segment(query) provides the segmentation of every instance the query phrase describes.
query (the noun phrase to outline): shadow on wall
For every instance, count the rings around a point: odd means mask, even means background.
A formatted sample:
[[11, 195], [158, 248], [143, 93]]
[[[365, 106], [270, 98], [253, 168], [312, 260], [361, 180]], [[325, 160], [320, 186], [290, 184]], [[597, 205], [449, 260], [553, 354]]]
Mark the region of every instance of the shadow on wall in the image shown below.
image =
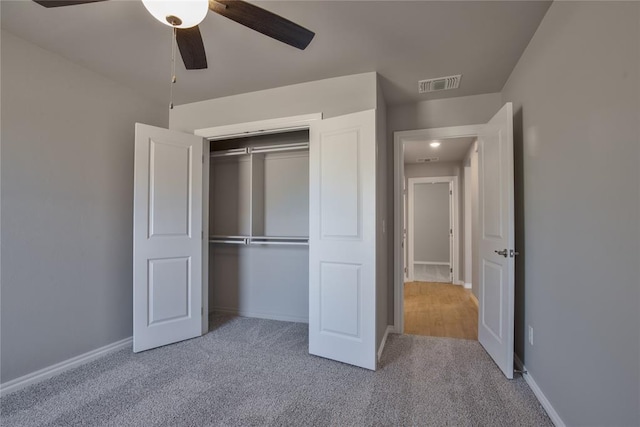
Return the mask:
[[523, 123], [523, 112], [521, 106], [514, 113], [513, 129], [514, 147], [514, 197], [515, 219], [515, 248], [519, 253], [515, 260], [515, 288], [514, 303], [515, 307], [514, 344], [514, 351], [525, 365], [525, 344], [526, 336], [525, 313], [525, 259], [524, 255], [525, 243], [524, 171], [524, 146]]

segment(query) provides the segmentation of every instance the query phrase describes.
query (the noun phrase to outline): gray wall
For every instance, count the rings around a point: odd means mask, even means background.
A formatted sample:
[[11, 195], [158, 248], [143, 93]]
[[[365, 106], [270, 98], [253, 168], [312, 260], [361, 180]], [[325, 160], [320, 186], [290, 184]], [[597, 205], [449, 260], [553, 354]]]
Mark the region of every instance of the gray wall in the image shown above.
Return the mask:
[[97, 348], [131, 336], [132, 332], [132, 221], [134, 125], [136, 121], [165, 126], [167, 114], [163, 107], [146, 101], [129, 88], [123, 87], [3, 31], [1, 35], [2, 85], [1, 99], [2, 141], [1, 178], [2, 185], [1, 252], [2, 287], [1, 310], [2, 359], [0, 382], [5, 382]]
[[393, 106], [388, 109], [388, 123], [390, 131], [422, 129], [452, 126], [466, 125], [486, 123], [501, 107], [501, 97], [500, 93], [478, 95], [434, 100], [428, 100], [417, 103]]
[[[517, 227], [516, 245], [521, 254], [517, 264], [517, 300], [516, 349], [531, 375], [567, 425], [598, 425], [623, 426], [640, 425], [640, 187], [640, 2], [554, 2], [504, 88], [502, 100], [514, 102]], [[534, 327], [534, 346], [529, 345], [524, 338], [527, 325]]]
[[414, 260], [430, 262], [450, 262], [450, 243], [449, 230], [450, 226], [449, 205], [449, 183], [424, 183], [414, 185], [413, 202], [414, 229], [410, 231], [414, 240]]
[[360, 74], [333, 78], [226, 97], [177, 106], [170, 113], [170, 129], [192, 132], [196, 129], [306, 114], [323, 113], [325, 118], [361, 111], [376, 109], [376, 73], [371, 72]]

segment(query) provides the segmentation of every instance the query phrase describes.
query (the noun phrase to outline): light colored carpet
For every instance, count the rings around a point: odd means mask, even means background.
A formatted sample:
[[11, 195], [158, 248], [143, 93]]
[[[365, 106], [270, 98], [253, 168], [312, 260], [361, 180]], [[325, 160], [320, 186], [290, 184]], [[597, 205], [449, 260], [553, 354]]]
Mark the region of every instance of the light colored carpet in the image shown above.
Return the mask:
[[303, 324], [224, 316], [212, 320], [214, 331], [203, 337], [137, 354], [125, 349], [68, 372], [2, 398], [0, 402], [0, 425], [5, 426], [282, 426], [372, 426], [552, 426], [551, 422], [522, 378], [507, 381], [476, 341], [403, 335], [390, 335], [378, 371], [374, 372], [308, 355], [307, 325]]

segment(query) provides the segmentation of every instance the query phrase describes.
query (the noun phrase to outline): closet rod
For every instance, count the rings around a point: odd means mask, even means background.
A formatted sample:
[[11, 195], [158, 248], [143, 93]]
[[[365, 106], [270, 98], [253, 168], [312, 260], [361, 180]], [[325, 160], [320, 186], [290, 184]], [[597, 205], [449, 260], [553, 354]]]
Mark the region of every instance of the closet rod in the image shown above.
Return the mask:
[[307, 236], [301, 236], [297, 237], [289, 236], [254, 236], [253, 235], [252, 240], [283, 240], [290, 241], [288, 240], [295, 241], [308, 241], [309, 237]]
[[210, 153], [210, 157], [223, 157], [232, 156], [245, 155], [249, 153], [249, 149], [247, 148], [240, 148], [236, 149], [233, 149], [217, 151], [214, 151]]
[[209, 236], [209, 243], [219, 243], [236, 244], [245, 245], [248, 243], [249, 237], [245, 236], [231, 236], [219, 235]]
[[309, 244], [308, 242], [304, 241], [250, 241], [251, 246], [252, 245], [291, 245], [308, 246]]
[[249, 150], [250, 153], [265, 153], [274, 152], [289, 151], [306, 150], [310, 147], [308, 143], [298, 143], [296, 144], [284, 144], [268, 146], [255, 147], [251, 147]]

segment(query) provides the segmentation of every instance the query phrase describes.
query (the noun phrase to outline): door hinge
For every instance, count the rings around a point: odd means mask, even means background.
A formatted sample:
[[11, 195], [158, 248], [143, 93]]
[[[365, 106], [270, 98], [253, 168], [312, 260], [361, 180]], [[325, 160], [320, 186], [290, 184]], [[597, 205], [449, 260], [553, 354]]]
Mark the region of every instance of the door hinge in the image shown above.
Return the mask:
[[204, 232], [202, 229], [201, 234], [201, 239], [204, 240]]
[[204, 308], [205, 307], [201, 306], [201, 315], [204, 315]]
[[451, 236], [453, 233], [451, 228], [450, 231]]
[[450, 269], [450, 273], [453, 273], [453, 271], [451, 267]]
[[450, 190], [449, 193], [452, 197], [452, 190]]
[[407, 271], [407, 267], [404, 267], [404, 272], [406, 275]]

